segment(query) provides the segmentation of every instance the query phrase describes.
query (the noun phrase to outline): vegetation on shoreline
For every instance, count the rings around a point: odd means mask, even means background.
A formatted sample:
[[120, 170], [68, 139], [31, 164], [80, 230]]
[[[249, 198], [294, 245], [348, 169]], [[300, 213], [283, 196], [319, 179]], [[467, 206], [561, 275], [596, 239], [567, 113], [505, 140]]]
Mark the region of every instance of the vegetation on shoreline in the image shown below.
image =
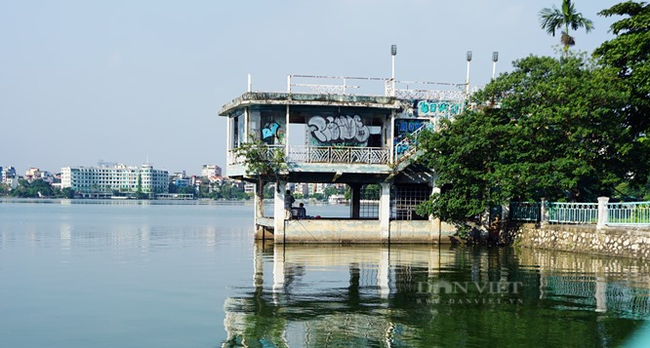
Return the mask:
[[419, 214], [432, 214], [450, 222], [464, 223], [470, 218], [481, 214], [492, 206], [500, 206], [511, 200], [524, 201], [537, 201], [542, 198], [559, 201], [594, 201], [600, 196], [627, 199], [647, 196], [650, 167], [650, 142], [646, 136], [650, 131], [650, 61], [650, 4], [625, 2], [603, 11], [599, 15], [622, 15], [626, 17], [611, 25], [615, 38], [602, 44], [592, 55], [567, 53], [558, 58], [530, 56], [516, 61], [512, 72], [502, 74], [471, 98], [469, 107], [452, 121], [443, 121], [439, 132], [423, 132], [418, 144], [425, 154], [419, 158], [439, 174], [439, 185], [444, 188], [443, 192], [434, 195], [417, 209]]

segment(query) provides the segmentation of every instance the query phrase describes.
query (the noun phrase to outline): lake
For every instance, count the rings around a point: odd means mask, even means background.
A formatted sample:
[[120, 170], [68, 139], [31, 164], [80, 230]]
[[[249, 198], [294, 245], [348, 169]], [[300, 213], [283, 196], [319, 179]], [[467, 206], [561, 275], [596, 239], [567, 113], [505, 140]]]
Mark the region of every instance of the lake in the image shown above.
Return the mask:
[[[69, 200], [0, 200], [0, 345], [4, 347], [460, 347], [650, 347], [650, 263], [638, 260], [531, 249], [408, 245], [273, 245], [253, 241], [252, 204], [193, 201], [188, 202]], [[308, 206], [310, 215], [345, 216], [348, 206]]]

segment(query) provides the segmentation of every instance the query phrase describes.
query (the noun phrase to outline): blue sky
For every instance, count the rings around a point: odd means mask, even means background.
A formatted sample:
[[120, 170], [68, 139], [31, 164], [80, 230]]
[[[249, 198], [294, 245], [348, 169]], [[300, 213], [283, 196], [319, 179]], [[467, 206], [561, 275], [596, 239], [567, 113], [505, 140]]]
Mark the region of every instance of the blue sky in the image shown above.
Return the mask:
[[[460, 83], [465, 81], [467, 50], [473, 51], [472, 85], [483, 85], [490, 79], [492, 70], [491, 53], [499, 50], [497, 74], [511, 69], [512, 61], [532, 54], [557, 56], [559, 37], [548, 36], [539, 26], [538, 13], [544, 7], [561, 6], [561, 0], [460, 0], [456, 1], [422, 0], [347, 0], [207, 1], [123, 0], [101, 1], [73, 0], [0, 0], [0, 135], [0, 166], [14, 166], [22, 175], [30, 165], [56, 173], [64, 166], [93, 166], [100, 160], [138, 166], [148, 160], [156, 167], [198, 175], [203, 164], [225, 165], [225, 119], [217, 114], [222, 105], [245, 92], [250, 72], [255, 90], [285, 90], [287, 74], [380, 77], [391, 77], [390, 45], [397, 44], [396, 79]], [[608, 27], [617, 19], [599, 17], [596, 13], [621, 1], [575, 0], [578, 11], [595, 22], [595, 29], [589, 35], [582, 30], [575, 33], [576, 50], [590, 51], [612, 37]]]

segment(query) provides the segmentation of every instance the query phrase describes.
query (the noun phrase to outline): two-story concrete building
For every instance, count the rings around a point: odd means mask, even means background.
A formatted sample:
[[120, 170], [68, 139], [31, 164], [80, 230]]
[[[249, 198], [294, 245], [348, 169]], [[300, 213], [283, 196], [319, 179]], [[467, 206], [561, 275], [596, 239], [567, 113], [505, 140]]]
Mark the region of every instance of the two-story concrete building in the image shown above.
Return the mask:
[[[337, 78], [297, 75], [288, 76], [287, 92], [254, 92], [249, 82], [249, 90], [222, 107], [219, 114], [227, 118], [228, 129], [227, 144], [228, 158], [227, 173], [229, 177], [252, 182], [258, 182], [256, 176], [246, 174], [246, 159], [232, 155], [234, 150], [251, 137], [262, 140], [270, 150], [279, 149], [284, 152], [288, 169], [283, 173], [275, 194], [272, 217], [264, 217], [261, 204], [256, 204], [255, 220], [256, 238], [270, 238], [279, 243], [302, 242], [379, 243], [435, 243], [448, 241], [454, 229], [432, 217], [418, 215], [415, 208], [431, 195], [436, 186], [434, 172], [412, 161], [419, 154], [414, 140], [417, 133], [427, 128], [434, 128], [441, 118], [451, 118], [465, 107], [466, 84], [440, 84], [424, 82], [405, 82], [379, 78]], [[341, 219], [284, 219], [284, 194], [288, 183], [342, 183], [348, 185], [351, 193], [349, 218]], [[364, 187], [371, 184], [380, 185], [379, 205], [374, 216], [361, 214], [366, 203], [361, 197]]]

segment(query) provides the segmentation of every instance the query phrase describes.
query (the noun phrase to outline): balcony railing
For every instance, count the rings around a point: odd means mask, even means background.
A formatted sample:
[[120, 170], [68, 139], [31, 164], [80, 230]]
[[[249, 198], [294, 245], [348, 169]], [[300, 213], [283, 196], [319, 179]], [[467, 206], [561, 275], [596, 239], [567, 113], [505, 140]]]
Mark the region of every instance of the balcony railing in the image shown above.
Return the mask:
[[[302, 163], [330, 163], [353, 164], [389, 164], [389, 152], [388, 148], [374, 147], [337, 147], [315, 146], [289, 146], [289, 152], [286, 158], [287, 162]], [[244, 164], [246, 159], [243, 157], [235, 157], [231, 150], [228, 155], [228, 164]], [[281, 145], [268, 145], [267, 156], [272, 157], [274, 151], [278, 150], [285, 151], [285, 146]]]
[[358, 164], [387, 164], [389, 159], [387, 148], [371, 147], [336, 147], [314, 146], [290, 146], [287, 158], [288, 162], [305, 163], [335, 163]]

